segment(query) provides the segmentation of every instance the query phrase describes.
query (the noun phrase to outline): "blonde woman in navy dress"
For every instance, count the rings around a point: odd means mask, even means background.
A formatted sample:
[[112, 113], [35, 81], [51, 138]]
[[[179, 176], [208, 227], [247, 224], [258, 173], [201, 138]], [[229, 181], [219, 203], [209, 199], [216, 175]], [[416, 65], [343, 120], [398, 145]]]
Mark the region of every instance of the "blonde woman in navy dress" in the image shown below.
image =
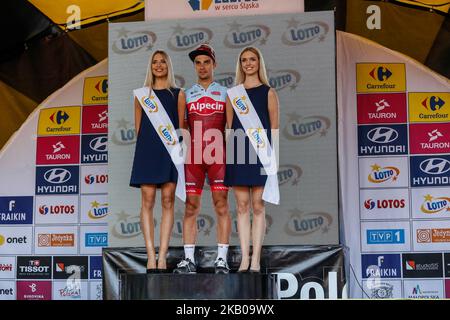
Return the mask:
[[[135, 112], [135, 127], [137, 134], [137, 140], [131, 177], [130, 186], [141, 188], [141, 197], [142, 205], [140, 215], [141, 227], [147, 252], [147, 273], [163, 272], [167, 269], [166, 258], [174, 221], [174, 204], [176, 185], [178, 174], [169, 154], [147, 116], [143, 112], [139, 102], [135, 96], [134, 100]], [[163, 50], [158, 50], [153, 53], [149, 61], [144, 87], [149, 87], [150, 91], [153, 90], [163, 105], [175, 129], [179, 129], [178, 103], [185, 102], [184, 92], [176, 87], [170, 57]], [[160, 229], [160, 244], [157, 262], [154, 241], [154, 217], [153, 213], [157, 188], [161, 188], [161, 197], [162, 215]]]
[[[238, 151], [243, 149], [238, 147], [238, 141], [234, 140], [234, 159], [227, 159], [225, 179], [225, 185], [233, 188], [236, 200], [238, 229], [242, 255], [240, 266], [238, 272], [260, 272], [261, 249], [266, 229], [265, 214], [265, 204], [262, 197], [267, 175], [261, 173], [263, 168], [247, 136], [245, 136], [245, 164], [236, 161], [244, 155], [239, 155]], [[242, 50], [237, 61], [236, 72], [236, 85], [243, 85], [258, 115], [270, 141], [271, 141], [271, 129], [279, 129], [279, 106], [277, 94], [269, 85], [263, 57], [258, 48], [248, 47]], [[227, 115], [227, 128], [232, 128], [235, 133], [237, 129], [245, 130], [234, 111], [229, 99], [227, 99], [226, 111]], [[250, 211], [252, 207], [254, 221], [250, 222]], [[250, 239], [252, 243], [252, 256], [250, 257]], [[257, 159], [257, 163], [252, 164], [249, 159]], [[227, 154], [230, 154], [227, 147]]]

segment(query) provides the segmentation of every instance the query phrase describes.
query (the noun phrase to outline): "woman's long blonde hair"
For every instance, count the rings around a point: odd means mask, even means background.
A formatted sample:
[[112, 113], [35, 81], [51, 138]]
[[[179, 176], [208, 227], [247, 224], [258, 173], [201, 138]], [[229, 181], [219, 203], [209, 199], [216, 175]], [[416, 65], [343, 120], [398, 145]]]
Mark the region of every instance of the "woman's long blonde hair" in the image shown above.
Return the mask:
[[150, 90], [153, 88], [154, 84], [154, 77], [152, 71], [152, 63], [153, 59], [156, 54], [161, 54], [164, 58], [166, 61], [167, 67], [168, 69], [166, 85], [166, 89], [175, 88], [176, 88], [175, 78], [174, 76], [172, 64], [170, 57], [165, 51], [161, 50], [156, 50], [151, 56], [148, 63], [147, 72], [146, 77], [144, 83], [144, 87], [146, 86], [150, 88]]
[[237, 85], [244, 83], [246, 75], [245, 74], [242, 68], [241, 59], [242, 55], [246, 52], [248, 51], [252, 52], [257, 55], [259, 62], [259, 68], [258, 72], [259, 80], [264, 84], [270, 87], [269, 82], [267, 76], [264, 59], [261, 52], [258, 48], [249, 46], [249, 47], [244, 48], [240, 53], [237, 62], [236, 66], [235, 83]]

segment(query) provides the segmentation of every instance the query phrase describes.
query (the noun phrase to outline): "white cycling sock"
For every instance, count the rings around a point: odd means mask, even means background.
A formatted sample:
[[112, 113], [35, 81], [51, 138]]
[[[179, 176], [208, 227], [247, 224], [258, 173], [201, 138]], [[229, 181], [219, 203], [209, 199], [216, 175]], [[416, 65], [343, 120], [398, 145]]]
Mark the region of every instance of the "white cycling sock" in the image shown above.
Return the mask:
[[218, 252], [217, 259], [221, 258], [225, 261], [227, 261], [227, 256], [229, 245], [230, 244], [220, 244], [219, 242], [218, 247]]
[[185, 259], [190, 259], [195, 265], [195, 260], [194, 256], [195, 250], [195, 245], [189, 244], [191, 245], [184, 245], [184, 247]]

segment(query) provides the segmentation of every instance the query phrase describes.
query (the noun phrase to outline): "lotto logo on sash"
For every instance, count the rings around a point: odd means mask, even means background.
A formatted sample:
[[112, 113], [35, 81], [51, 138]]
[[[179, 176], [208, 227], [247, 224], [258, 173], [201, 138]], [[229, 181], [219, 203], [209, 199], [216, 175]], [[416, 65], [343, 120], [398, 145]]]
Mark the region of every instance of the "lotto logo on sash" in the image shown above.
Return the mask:
[[108, 165], [99, 165], [95, 166], [81, 166], [81, 194], [103, 194], [108, 192], [107, 186], [108, 184]]
[[108, 163], [108, 140], [107, 135], [82, 135], [82, 148], [81, 163]]
[[411, 178], [411, 187], [430, 186], [446, 186], [450, 185], [450, 155], [436, 155], [434, 156], [415, 156], [410, 158]]
[[49, 135], [71, 135], [80, 133], [80, 107], [59, 107], [57, 108], [50, 108], [41, 110], [39, 116], [38, 131], [38, 135], [44, 136]]
[[102, 76], [100, 77], [85, 78], [84, 86], [83, 91], [83, 105], [91, 105], [108, 104], [108, 83], [107, 76]]
[[61, 166], [49, 167], [36, 167], [36, 195], [53, 194], [77, 194], [79, 190], [78, 186], [79, 184], [79, 166]]
[[381, 123], [385, 124], [390, 123], [407, 123], [407, 116], [406, 93], [385, 93], [383, 94], [357, 94], [357, 110], [358, 124], [372, 124]]
[[360, 63], [356, 65], [357, 77], [357, 92], [360, 93], [387, 92], [402, 92], [406, 91], [406, 84], [405, 65], [398, 63]]
[[423, 93], [408, 93], [409, 107], [409, 116], [410, 122], [450, 122], [449, 112], [450, 114], [450, 93], [440, 93], [427, 92]]
[[80, 138], [77, 134], [77, 136], [67, 136], [45, 137], [38, 137], [37, 140], [36, 165], [49, 165], [72, 164], [78, 164], [80, 160]]
[[371, 126], [365, 125], [363, 126], [358, 126], [358, 136], [359, 154], [360, 156], [373, 155], [396, 155], [407, 154], [408, 150], [407, 145], [407, 125], [379, 125]]
[[82, 115], [82, 134], [99, 134], [108, 133], [108, 109], [106, 105], [99, 106], [95, 106], [83, 107]]
[[411, 154], [429, 154], [446, 153], [450, 153], [450, 123], [436, 123], [432, 124], [410, 124], [410, 146]]

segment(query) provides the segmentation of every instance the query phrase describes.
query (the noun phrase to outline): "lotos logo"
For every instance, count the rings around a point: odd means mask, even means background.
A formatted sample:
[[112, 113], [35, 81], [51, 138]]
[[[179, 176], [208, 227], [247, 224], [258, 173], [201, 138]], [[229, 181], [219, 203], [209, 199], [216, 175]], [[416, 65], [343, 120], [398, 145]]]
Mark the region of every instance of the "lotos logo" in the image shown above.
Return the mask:
[[368, 199], [370, 200], [366, 200], [364, 203], [365, 208], [370, 210], [374, 209], [376, 204], [375, 203], [372, 199]]
[[145, 47], [147, 50], [151, 50], [157, 38], [156, 34], [150, 31], [140, 31], [130, 32], [123, 27], [118, 30], [116, 30], [118, 38], [114, 41], [112, 45], [112, 49], [115, 53], [120, 54], [127, 54], [135, 52]]
[[186, 0], [194, 11], [204, 10], [208, 10], [211, 5], [213, 1], [214, 0]]
[[50, 183], [55, 184], [60, 184], [70, 180], [71, 176], [71, 174], [68, 170], [61, 168], [54, 168], [56, 169], [51, 169], [45, 172], [44, 177], [45, 180]]
[[304, 213], [298, 209], [288, 210], [291, 212], [291, 216], [285, 226], [285, 231], [288, 235], [295, 236], [305, 236], [321, 231], [322, 234], [328, 233], [329, 230], [333, 222], [333, 218], [330, 214], [323, 212], [318, 212]]
[[215, 82], [219, 83], [221, 86], [228, 87], [232, 87], [235, 81], [235, 74], [231, 72], [225, 72], [223, 73], [215, 74], [214, 77]]
[[423, 213], [428, 214], [434, 214], [446, 211], [450, 212], [450, 198], [448, 197], [437, 197], [435, 198], [428, 194], [424, 196], [424, 200], [425, 199], [420, 208]]
[[158, 129], [158, 132], [160, 136], [164, 140], [167, 145], [174, 145], [177, 143], [177, 139], [174, 136], [172, 132], [172, 126], [170, 125], [165, 126], [161, 125], [160, 125]]
[[279, 167], [278, 174], [278, 181], [280, 186], [288, 183], [291, 182], [291, 186], [298, 185], [298, 184], [303, 173], [303, 172], [300, 166], [294, 165], [283, 165]]
[[385, 81], [391, 77], [393, 73], [390, 70], [383, 66], [379, 66], [372, 69], [369, 74], [374, 80], [383, 81], [381, 82]]
[[375, 201], [371, 199], [369, 199], [364, 202], [364, 207], [369, 210], [371, 210], [375, 208], [378, 209], [393, 209], [404, 208], [406, 204], [405, 203], [405, 199], [387, 199], [379, 200]]
[[206, 96], [207, 97], [202, 97], [198, 100], [194, 102], [191, 102], [187, 104], [187, 108], [189, 113], [195, 113], [204, 116], [210, 115], [216, 113], [224, 113], [225, 111], [225, 102], [221, 101], [217, 101], [211, 98]]
[[106, 79], [102, 79], [95, 84], [95, 88], [98, 92], [100, 94], [104, 95], [108, 93], [108, 80]]
[[246, 102], [246, 97], [244, 96], [240, 97], [237, 97], [233, 99], [233, 105], [237, 110], [240, 114], [248, 114], [249, 110], [250, 110], [249, 107]]
[[269, 27], [262, 25], [251, 25], [243, 26], [235, 21], [231, 24], [229, 24], [230, 28], [229, 32], [226, 35], [224, 41], [224, 45], [229, 48], [243, 48], [254, 44], [258, 42], [259, 45], [264, 45], [267, 41], [267, 39], [271, 32]]
[[128, 121], [123, 118], [119, 120], [118, 119], [116, 129], [113, 131], [111, 139], [113, 143], [117, 145], [122, 146], [133, 144], [136, 142], [136, 132], [134, 127], [132, 127], [131, 122]]
[[53, 205], [55, 206], [49, 205], [51, 206], [45, 205], [41, 205], [38, 210], [41, 215], [54, 214], [52, 215], [70, 214], [74, 214], [75, 212], [75, 206], [73, 205]]
[[141, 102], [147, 107], [149, 112], [153, 113], [154, 112], [158, 112], [158, 105], [156, 101], [154, 100], [155, 98], [153, 95], [149, 97], [143, 96]]
[[271, 87], [278, 91], [282, 90], [289, 87], [291, 91], [295, 90], [301, 79], [301, 75], [298, 71], [290, 69], [285, 69], [281, 70], [268, 70], [269, 79], [269, 83]]
[[421, 162], [419, 166], [422, 172], [423, 172], [427, 174], [438, 175], [448, 172], [450, 169], [450, 161], [446, 159], [440, 158], [431, 158], [425, 160]]
[[384, 143], [388, 143], [394, 141], [398, 138], [399, 134], [398, 133], [395, 129], [387, 127], [378, 127], [371, 130], [367, 133], [367, 138], [372, 142], [381, 144]]
[[[117, 239], [129, 239], [134, 238], [140, 235], [141, 233], [140, 220], [140, 216], [132, 216], [126, 213], [122, 210], [121, 212], [117, 214], [117, 220], [112, 227], [111, 234]], [[156, 228], [156, 222], [155, 225]]]
[[65, 111], [59, 110], [51, 114], [50, 119], [53, 123], [60, 125], [64, 123], [69, 119], [69, 116]]
[[100, 203], [96, 201], [92, 201], [94, 202], [91, 202], [91, 207], [89, 211], [88, 210], [88, 215], [90, 218], [95, 220], [104, 218], [105, 217], [108, 215], [108, 203]]
[[196, 28], [183, 28], [181, 25], [177, 24], [177, 26], [173, 27], [174, 31], [167, 43], [168, 48], [174, 51], [185, 51], [190, 50], [194, 48], [203, 43], [207, 43], [211, 41], [213, 34], [210, 29], [200, 27]]
[[258, 148], [265, 148], [266, 144], [264, 139], [261, 133], [263, 129], [261, 128], [251, 128], [247, 130], [247, 134], [257, 147]]
[[90, 185], [95, 183], [96, 184], [101, 184], [108, 183], [108, 175], [106, 174], [101, 174], [93, 175], [95, 174], [90, 174], [86, 176], [85, 177], [85, 183]]
[[99, 152], [103, 152], [107, 151], [107, 136], [101, 136], [91, 140], [91, 142], [89, 144], [90, 148], [94, 151]]
[[424, 99], [421, 104], [426, 109], [432, 111], [437, 111], [441, 109], [445, 104], [445, 101], [441, 98], [437, 96], [432, 96]]
[[319, 135], [319, 137], [324, 137], [331, 125], [331, 121], [327, 118], [322, 116], [313, 116], [303, 117], [295, 113], [287, 114], [288, 118], [287, 123], [283, 130], [283, 134], [287, 140], [302, 140], [306, 139], [315, 135]]
[[310, 22], [302, 24], [293, 17], [293, 18], [287, 21], [288, 25], [287, 30], [283, 33], [282, 38], [282, 43], [286, 45], [292, 46], [301, 45], [307, 43], [316, 39], [320, 42], [324, 41], [325, 38], [329, 31], [329, 27], [326, 23], [317, 21]]
[[400, 171], [398, 168], [389, 166], [383, 168], [379, 166], [375, 164], [371, 166], [372, 170], [372, 171], [368, 176], [368, 178], [369, 182], [376, 183], [381, 183], [389, 180], [396, 181], [400, 173]]

